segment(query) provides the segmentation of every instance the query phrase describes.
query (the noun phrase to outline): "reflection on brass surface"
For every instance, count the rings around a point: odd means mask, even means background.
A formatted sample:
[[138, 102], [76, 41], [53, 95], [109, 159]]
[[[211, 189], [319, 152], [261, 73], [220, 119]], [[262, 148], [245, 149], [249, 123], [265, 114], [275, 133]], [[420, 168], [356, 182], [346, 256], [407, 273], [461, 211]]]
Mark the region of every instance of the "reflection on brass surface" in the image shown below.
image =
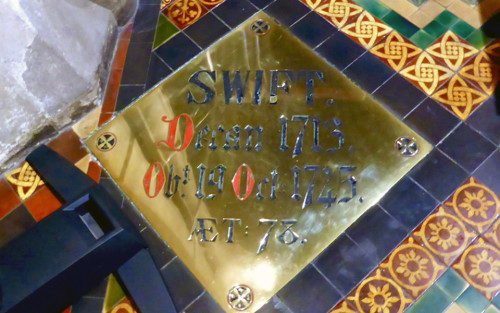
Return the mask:
[[[247, 286], [253, 290], [252, 303], [246, 312], [255, 312], [281, 288], [296, 275], [363, 213], [376, 203], [387, 191], [431, 150], [432, 146], [287, 31], [263, 13], [259, 13], [168, 78], [91, 136], [86, 143], [113, 178], [185, 264], [227, 312], [236, 312], [228, 302], [228, 291], [235, 286]], [[418, 154], [406, 158], [393, 146], [399, 137], [413, 138], [418, 144]], [[112, 150], [102, 151], [95, 144], [104, 133], [112, 133], [117, 137]], [[256, 36], [250, 25], [260, 18], [271, 27], [265, 36]]]

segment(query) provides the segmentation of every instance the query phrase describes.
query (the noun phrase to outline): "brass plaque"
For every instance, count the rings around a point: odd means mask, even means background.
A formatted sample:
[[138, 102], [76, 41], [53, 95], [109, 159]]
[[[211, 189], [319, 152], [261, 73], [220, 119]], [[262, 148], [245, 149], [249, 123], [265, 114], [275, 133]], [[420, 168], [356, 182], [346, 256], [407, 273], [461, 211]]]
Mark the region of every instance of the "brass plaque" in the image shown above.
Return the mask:
[[125, 193], [189, 269], [227, 312], [255, 312], [331, 243], [364, 212], [379, 201], [382, 196], [432, 149], [431, 145], [395, 117], [366, 93], [264, 13], [259, 13], [181, 68], [92, 135], [87, 141], [88, 146]]

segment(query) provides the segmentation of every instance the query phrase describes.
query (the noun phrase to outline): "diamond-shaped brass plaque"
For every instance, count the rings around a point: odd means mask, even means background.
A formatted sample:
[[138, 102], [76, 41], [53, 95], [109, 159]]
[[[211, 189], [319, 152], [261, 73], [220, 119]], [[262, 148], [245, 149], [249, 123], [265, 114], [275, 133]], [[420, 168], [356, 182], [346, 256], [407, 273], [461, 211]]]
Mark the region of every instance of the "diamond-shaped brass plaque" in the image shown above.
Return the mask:
[[101, 128], [86, 141], [88, 146], [125, 193], [190, 270], [227, 312], [255, 312], [331, 243], [363, 213], [373, 205], [400, 179], [431, 150], [432, 146], [294, 36], [263, 13], [259, 13], [184, 66]]

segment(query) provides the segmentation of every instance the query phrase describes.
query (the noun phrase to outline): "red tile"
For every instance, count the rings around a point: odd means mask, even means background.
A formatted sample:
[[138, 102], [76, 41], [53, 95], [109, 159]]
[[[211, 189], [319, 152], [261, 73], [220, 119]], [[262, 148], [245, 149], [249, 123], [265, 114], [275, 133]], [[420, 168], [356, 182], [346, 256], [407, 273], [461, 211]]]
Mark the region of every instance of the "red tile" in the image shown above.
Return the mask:
[[99, 127], [106, 123], [107, 122], [113, 117], [114, 113], [101, 113], [101, 114], [98, 125]]
[[392, 31], [389, 35], [380, 42], [369, 51], [378, 57], [385, 63], [398, 72], [402, 69], [414, 58], [419, 55], [422, 51], [421, 49], [414, 45], [396, 31]]
[[497, 220], [488, 230], [484, 235], [485, 238], [491, 242], [498, 248], [500, 249], [500, 219], [497, 219]]
[[89, 164], [89, 169], [88, 167], [87, 175], [91, 178], [96, 182], [99, 183], [101, 172], [101, 168], [98, 164], [97, 162], [91, 161]]
[[166, 15], [178, 28], [182, 30], [195, 22], [207, 13], [209, 11], [197, 1], [193, 0], [176, 0], [175, 2], [162, 12], [162, 14]]
[[15, 192], [10, 185], [5, 179], [1, 179], [0, 182], [0, 220], [9, 213], [21, 203], [21, 201]]
[[354, 2], [350, 0], [335, 1], [327, 0], [300, 0], [305, 4], [310, 7], [317, 13], [322, 16], [336, 27], [341, 28], [348, 23], [353, 20], [363, 12], [363, 8]]
[[21, 166], [17, 168], [6, 174], [6, 179], [10, 184], [21, 200], [25, 200], [37, 192], [45, 184], [41, 179], [28, 163], [24, 162]]
[[425, 50], [434, 57], [443, 61], [449, 69], [455, 72], [459, 70], [459, 69], [479, 52], [477, 49], [451, 31], [448, 31], [442, 36], [432, 45]]
[[198, 0], [199, 2], [209, 10], [213, 9], [214, 8], [224, 2], [226, 0]]
[[68, 160], [74, 164], [86, 155], [87, 153], [86, 149], [83, 147], [79, 137], [72, 129], [71, 129], [59, 135], [58, 137], [48, 144], [49, 147]]
[[115, 111], [115, 108], [121, 80], [123, 70], [119, 69], [113, 69], [111, 71], [103, 103], [102, 110], [103, 113], [111, 113]]
[[359, 44], [366, 49], [370, 49], [376, 45], [380, 41], [387, 36], [393, 29], [380, 20], [366, 11], [364, 11], [359, 15], [354, 17], [341, 28], [342, 33], [343, 32]]
[[72, 307], [70, 307], [63, 312], [61, 313], [71, 313], [72, 309]]
[[37, 222], [38, 222], [49, 215], [62, 206], [62, 204], [53, 194], [47, 187], [43, 187], [40, 191], [27, 200], [26, 199], [25, 205], [31, 213]]
[[128, 39], [120, 39], [118, 42], [115, 54], [112, 65], [112, 69], [123, 69], [130, 40]]

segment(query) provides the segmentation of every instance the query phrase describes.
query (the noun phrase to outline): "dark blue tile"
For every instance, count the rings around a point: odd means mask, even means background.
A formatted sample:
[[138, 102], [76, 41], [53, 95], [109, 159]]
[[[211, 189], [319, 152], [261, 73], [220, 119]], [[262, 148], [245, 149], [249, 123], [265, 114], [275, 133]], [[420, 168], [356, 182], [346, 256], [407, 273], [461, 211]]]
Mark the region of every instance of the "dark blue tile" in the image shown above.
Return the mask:
[[398, 221], [378, 206], [374, 206], [360, 217], [355, 223], [348, 228], [346, 232], [371, 259], [374, 262], [378, 263], [386, 257], [398, 244], [404, 240], [408, 232]]
[[290, 29], [295, 35], [312, 48], [316, 47], [317, 45], [321, 43], [331, 35], [338, 31], [333, 25], [328, 22], [315, 12], [311, 12], [296, 23]]
[[116, 112], [120, 112], [122, 110], [135, 100], [141, 96], [144, 92], [144, 86], [140, 85], [141, 86], [120, 86], [116, 104], [115, 109]]
[[329, 311], [342, 298], [338, 292], [312, 265], [308, 265], [305, 269], [301, 271], [298, 275], [283, 288], [277, 294], [282, 302], [295, 313], [324, 313]]
[[427, 138], [431, 143], [436, 144], [440, 142], [460, 121], [457, 117], [453, 115], [432, 99], [429, 98], [423, 102], [403, 120], [410, 126]]
[[256, 6], [257, 8], [262, 9], [269, 5], [276, 0], [249, 0], [252, 4]]
[[123, 213], [128, 219], [128, 220], [132, 222], [137, 231], [142, 231], [148, 224], [144, 217], [142, 215], [133, 205], [130, 201], [125, 198], [122, 204], [122, 205], [121, 209]]
[[166, 77], [170, 75], [173, 71], [156, 55], [156, 51], [151, 54], [151, 59], [149, 65], [148, 76], [145, 89], [148, 90], [153, 87], [162, 80]]
[[72, 308], [71, 313], [101, 313], [102, 311], [103, 306], [104, 302], [104, 299], [89, 297], [82, 297], [82, 298], [72, 305]]
[[366, 53], [351, 64], [343, 71], [346, 76], [351, 79], [367, 92], [371, 93], [396, 73], [393, 69], [388, 66], [371, 53]]
[[173, 37], [164, 44], [155, 50], [158, 56], [168, 64], [174, 70], [182, 66], [185, 62], [189, 60], [199, 53], [201, 50], [192, 40], [187, 37], [184, 33], [180, 32]]
[[410, 172], [410, 176], [419, 184], [440, 201], [444, 201], [465, 181], [468, 176], [467, 172], [460, 167], [438, 150], [435, 149]]
[[227, 26], [222, 23], [213, 13], [210, 12], [191, 25], [183, 31], [191, 38], [191, 39], [203, 48], [206, 48], [221, 37], [230, 30]]
[[487, 159], [476, 171], [473, 176], [479, 180], [488, 187], [493, 190], [496, 194], [500, 195], [500, 150], [497, 150], [494, 154]]
[[259, 313], [294, 313], [284, 304], [283, 304], [277, 296], [273, 296], [263, 307], [256, 312]]
[[196, 279], [179, 259], [177, 257], [161, 270], [161, 273], [171, 296], [174, 304], [178, 312], [183, 312], [187, 306], [193, 302], [196, 298], [200, 296], [204, 289]]
[[149, 63], [151, 51], [152, 51], [152, 43], [133, 43], [131, 42], [128, 47], [127, 54], [124, 66], [122, 77], [121, 84], [145, 84], [147, 77], [147, 71]]
[[25, 232], [36, 224], [36, 221], [24, 205], [21, 205], [15, 209], [1, 220], [0, 221], [0, 247], [4, 246], [5, 244], [14, 239]]
[[500, 109], [496, 102], [497, 98], [493, 95], [489, 100], [484, 103], [478, 108], [472, 114], [467, 120], [469, 124], [484, 135], [493, 141], [498, 145], [500, 145]]
[[143, 239], [147, 245], [150, 253], [157, 267], [161, 268], [175, 257], [174, 253], [156, 233], [153, 229], [149, 228], [145, 228], [140, 234]]
[[269, 14], [278, 20], [282, 25], [286, 26], [290, 26], [310, 11], [310, 8], [305, 5], [299, 1], [295, 0], [277, 0], [266, 8], [265, 12]]
[[384, 196], [380, 202], [380, 205], [391, 215], [410, 230], [412, 230], [417, 226], [435, 209], [438, 204], [436, 200], [410, 179], [406, 177], [401, 180]]
[[425, 99], [427, 95], [418, 89], [401, 75], [395, 75], [387, 81], [378, 89], [372, 95], [379, 101], [383, 103], [398, 116], [402, 118], [408, 114], [413, 109]]
[[257, 11], [255, 7], [246, 0], [227, 0], [212, 11], [228, 25], [233, 28], [237, 26]]
[[438, 146], [442, 151], [470, 172], [473, 172], [496, 148], [496, 146], [465, 124], [461, 124], [441, 143]]
[[141, 3], [138, 9], [135, 17], [133, 26], [132, 33], [130, 40], [132, 42], [153, 43], [159, 14], [160, 10], [160, 4], [143, 4]]
[[367, 51], [359, 45], [354, 42], [353, 40], [343, 33], [338, 31], [333, 36], [329, 38], [323, 43], [318, 47], [315, 50], [322, 56], [335, 66], [341, 71], [343, 70], [360, 56]]
[[225, 312], [217, 303], [207, 291], [203, 295], [187, 308], [184, 313], [199, 313], [203, 312], [210, 313], [223, 313]]
[[88, 297], [103, 298], [103, 300], [106, 294], [106, 291], [108, 283], [108, 278], [106, 278], [84, 295], [86, 296], [84, 297]]
[[320, 271], [333, 283], [344, 297], [368, 274], [374, 269], [377, 264], [371, 259], [346, 234], [342, 234], [316, 259], [315, 264]]

